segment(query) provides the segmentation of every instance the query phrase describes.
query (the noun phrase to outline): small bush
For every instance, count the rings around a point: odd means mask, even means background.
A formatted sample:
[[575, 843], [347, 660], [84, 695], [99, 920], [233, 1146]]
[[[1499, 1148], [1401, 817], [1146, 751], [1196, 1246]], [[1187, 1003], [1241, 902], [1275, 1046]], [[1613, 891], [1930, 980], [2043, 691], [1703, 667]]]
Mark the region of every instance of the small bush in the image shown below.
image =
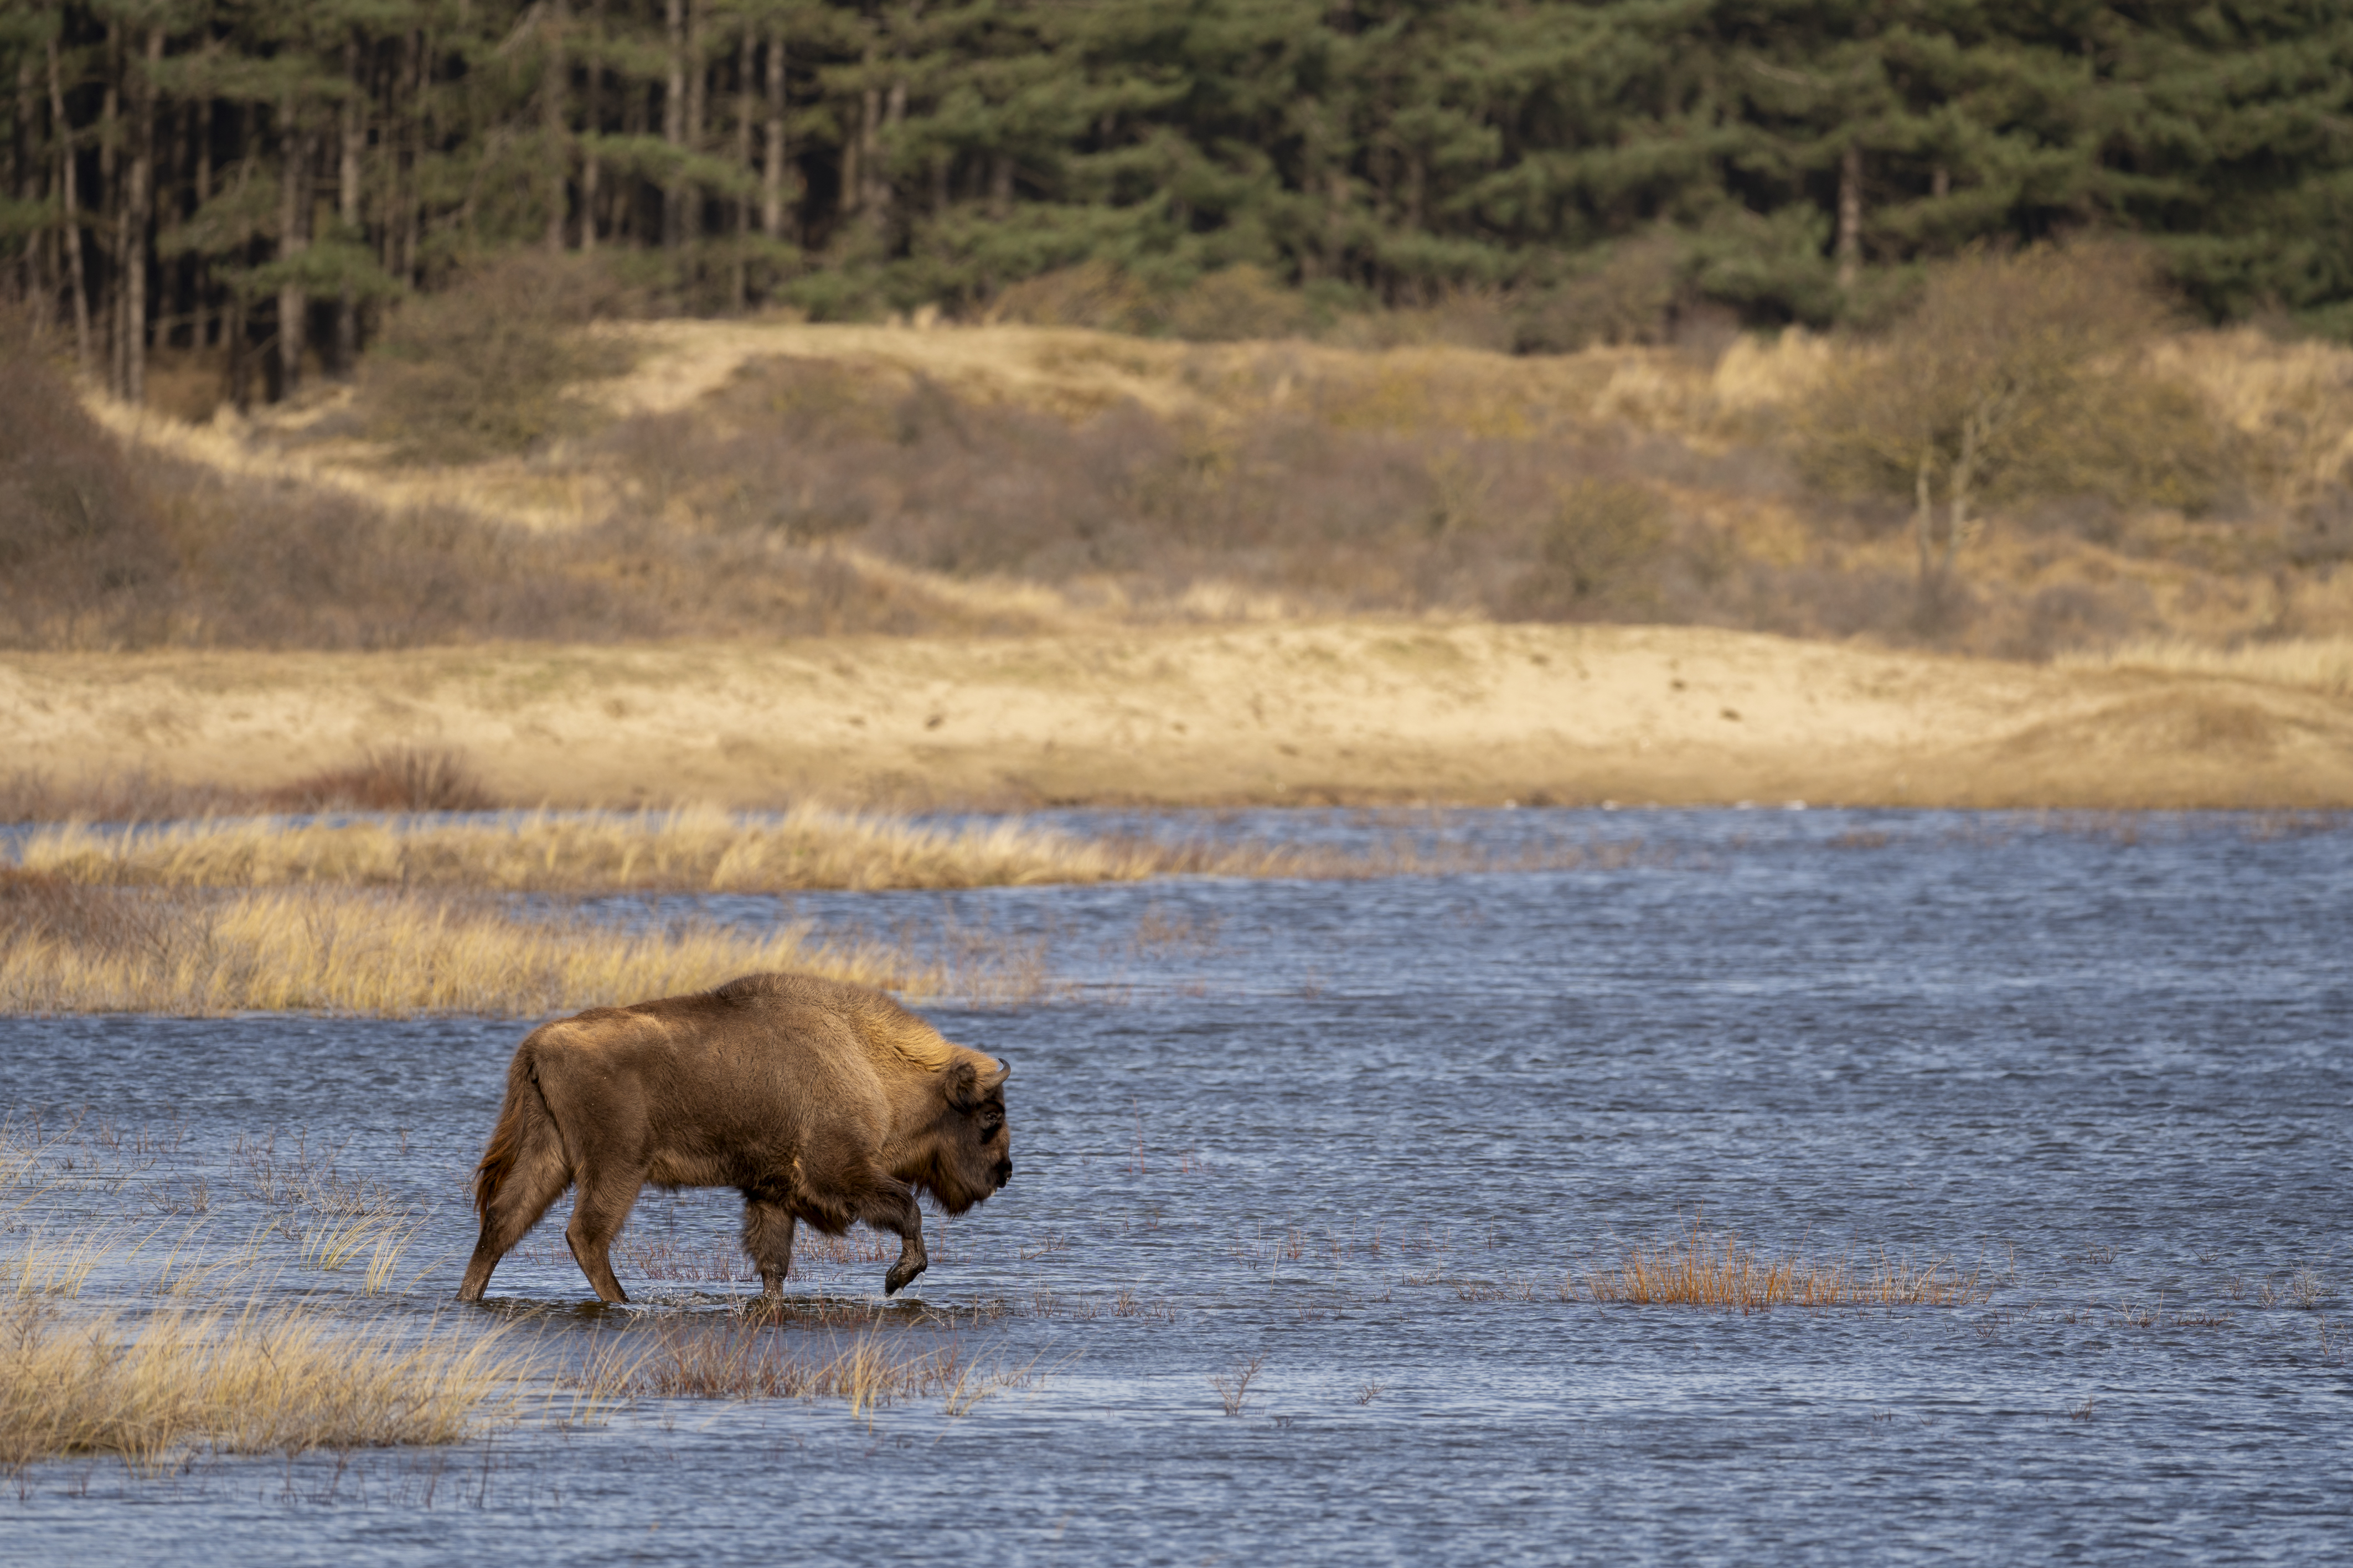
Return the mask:
[[135, 482], [119, 443], [83, 413], [63, 374], [32, 350], [18, 323], [0, 324], [0, 644], [78, 648], [136, 646], [168, 636], [178, 604], [174, 554], [149, 496]]
[[1158, 312], [1167, 334], [1197, 342], [1279, 339], [1306, 334], [1314, 321], [1308, 300], [1296, 290], [1285, 288], [1261, 268], [1243, 263], [1205, 275], [1171, 298]]
[[1657, 609], [1657, 592], [1651, 578], [1669, 537], [1662, 502], [1645, 486], [1623, 481], [1583, 482], [1566, 486], [1537, 539], [1537, 560], [1514, 591], [1511, 608], [1525, 618], [1553, 620], [1579, 618], [1602, 608], [1640, 611]]
[[272, 809], [299, 812], [347, 811], [441, 812], [487, 810], [497, 805], [463, 757], [448, 750], [404, 746], [366, 751], [355, 765], [316, 774], [269, 793], [266, 799]]
[[2137, 254], [2112, 245], [1966, 258], [1931, 275], [1917, 309], [1878, 340], [1852, 344], [1798, 423], [1800, 457], [1811, 478], [1832, 489], [1913, 501], [1924, 591], [1947, 572], [1987, 503], [2026, 496], [2087, 493], [2192, 509], [2208, 503], [2229, 465], [2212, 419], [2189, 387], [2152, 368], [2147, 353], [2166, 321], [2166, 307]]
[[589, 339], [581, 330], [598, 319], [630, 313], [631, 296], [592, 265], [578, 258], [529, 252], [512, 255], [472, 271], [438, 293], [409, 300], [394, 313], [362, 370], [360, 402], [368, 433], [395, 444], [406, 458], [455, 463], [523, 450], [536, 443], [579, 427], [582, 411], [568, 395], [581, 381], [626, 370], [628, 353], [618, 341]]
[[1524, 313], [1517, 343], [1524, 352], [1570, 353], [1596, 344], [1660, 344], [1672, 340], [1679, 310], [1687, 294], [1683, 243], [1664, 232], [1630, 240], [1608, 251], [1599, 266], [1536, 297]]
[[1140, 331], [1149, 317], [1150, 297], [1143, 284], [1126, 272], [1103, 261], [1090, 261], [1080, 265], [1039, 274], [1007, 287], [998, 294], [986, 314], [988, 321], [1051, 327], [1072, 327], [1117, 331]]

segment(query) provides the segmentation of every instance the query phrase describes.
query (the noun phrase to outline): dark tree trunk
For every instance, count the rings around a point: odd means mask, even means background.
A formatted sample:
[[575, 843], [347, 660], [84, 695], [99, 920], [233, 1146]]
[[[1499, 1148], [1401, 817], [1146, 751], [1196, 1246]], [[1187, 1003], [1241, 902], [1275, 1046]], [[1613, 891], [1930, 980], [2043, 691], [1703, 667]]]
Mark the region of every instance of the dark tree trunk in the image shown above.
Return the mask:
[[1838, 221], [1835, 255], [1838, 284], [1841, 289], [1851, 289], [1858, 280], [1862, 253], [1861, 233], [1862, 211], [1862, 162], [1860, 145], [1850, 142], [1841, 157], [1838, 205]]
[[147, 324], [147, 276], [148, 236], [152, 216], [155, 127], [153, 70], [163, 58], [164, 35], [161, 26], [149, 29], [144, 52], [146, 67], [135, 82], [136, 97], [129, 187], [126, 194], [122, 254], [123, 307], [122, 396], [135, 404], [143, 404]]
[[80, 232], [75, 152], [64, 99], [57, 41], [54, 36], [48, 40], [47, 60], [53, 132], [58, 150], [64, 239], [77, 347], [78, 365], [85, 377], [95, 372], [89, 295]]
[[[292, 262], [308, 248], [307, 225], [309, 200], [308, 141], [301, 123], [297, 101], [290, 96], [283, 100], [280, 113], [281, 179], [279, 255], [281, 261]], [[301, 284], [290, 277], [281, 283], [278, 297], [278, 331], [280, 399], [291, 400], [299, 390], [305, 343], [308, 298]]]

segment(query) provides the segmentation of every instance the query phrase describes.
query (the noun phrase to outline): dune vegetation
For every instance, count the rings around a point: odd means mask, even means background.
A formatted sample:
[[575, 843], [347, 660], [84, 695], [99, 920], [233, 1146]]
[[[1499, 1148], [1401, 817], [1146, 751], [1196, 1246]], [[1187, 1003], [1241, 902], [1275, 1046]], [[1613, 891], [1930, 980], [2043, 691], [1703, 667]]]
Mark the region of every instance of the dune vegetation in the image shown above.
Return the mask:
[[[21, 872], [93, 887], [251, 888], [313, 885], [582, 894], [621, 892], [777, 892], [813, 889], [948, 889], [1135, 881], [1167, 876], [1347, 878], [1495, 868], [1496, 857], [1416, 846], [1401, 837], [1370, 854], [1195, 837], [1168, 842], [1142, 837], [1088, 837], [1012, 818], [934, 826], [897, 816], [799, 806], [776, 816], [734, 814], [708, 806], [643, 812], [517, 813], [488, 817], [206, 818], [152, 826], [50, 825], [29, 832], [16, 853]], [[1583, 863], [1584, 848], [1568, 847], [1510, 863], [1520, 868]]]
[[456, 463], [416, 459], [399, 404], [365, 377], [300, 405], [195, 426], [92, 395], [88, 416], [16, 333], [0, 396], [0, 486], [27, 500], [0, 605], [0, 642], [23, 648], [382, 647], [824, 635], [1018, 636], [1147, 625], [1227, 625], [1350, 616], [1704, 626], [2035, 660], [2156, 638], [2222, 646], [2348, 634], [2353, 350], [2245, 329], [2184, 331], [2134, 252], [2087, 246], [1957, 262], [1926, 276], [1916, 307], [1874, 333], [1743, 335], [1515, 356], [1444, 335], [1377, 350], [1301, 340], [1187, 342], [1012, 324], [898, 328], [749, 320], [579, 323], [542, 307], [532, 260], [435, 296], [436, 319], [459, 336], [491, 331], [624, 344], [619, 373], [571, 383], [582, 362], [543, 355], [530, 371], [578, 402], [576, 427], [526, 450]]
[[554, 910], [539, 912], [489, 897], [331, 886], [213, 891], [84, 886], [37, 874], [0, 873], [0, 1012], [137, 1012], [194, 1016], [259, 1011], [531, 1017], [703, 989], [743, 973], [791, 969], [928, 995], [952, 986], [983, 994], [1032, 993], [1042, 983], [1033, 953], [974, 931], [937, 944], [817, 939], [806, 923], [751, 931], [697, 918], [626, 923]]

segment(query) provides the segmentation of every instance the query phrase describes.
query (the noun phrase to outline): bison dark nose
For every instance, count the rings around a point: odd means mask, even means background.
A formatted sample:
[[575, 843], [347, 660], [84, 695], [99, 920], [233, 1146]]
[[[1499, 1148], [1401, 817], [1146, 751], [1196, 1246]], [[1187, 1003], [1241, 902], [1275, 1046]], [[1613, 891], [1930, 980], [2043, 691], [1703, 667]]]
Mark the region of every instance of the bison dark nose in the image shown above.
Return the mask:
[[994, 1173], [996, 1184], [999, 1188], [1010, 1183], [1014, 1169], [1013, 1163], [1008, 1157], [998, 1162]]

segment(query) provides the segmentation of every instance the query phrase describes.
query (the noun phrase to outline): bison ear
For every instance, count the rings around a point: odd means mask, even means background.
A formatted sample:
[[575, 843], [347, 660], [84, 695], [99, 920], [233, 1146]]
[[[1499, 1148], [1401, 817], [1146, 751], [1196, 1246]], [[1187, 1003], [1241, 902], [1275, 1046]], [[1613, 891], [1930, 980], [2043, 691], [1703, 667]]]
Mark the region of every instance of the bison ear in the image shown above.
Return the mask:
[[948, 1103], [958, 1110], [970, 1110], [979, 1103], [982, 1097], [978, 1085], [978, 1077], [971, 1061], [959, 1059], [949, 1066], [944, 1072], [943, 1089]]

